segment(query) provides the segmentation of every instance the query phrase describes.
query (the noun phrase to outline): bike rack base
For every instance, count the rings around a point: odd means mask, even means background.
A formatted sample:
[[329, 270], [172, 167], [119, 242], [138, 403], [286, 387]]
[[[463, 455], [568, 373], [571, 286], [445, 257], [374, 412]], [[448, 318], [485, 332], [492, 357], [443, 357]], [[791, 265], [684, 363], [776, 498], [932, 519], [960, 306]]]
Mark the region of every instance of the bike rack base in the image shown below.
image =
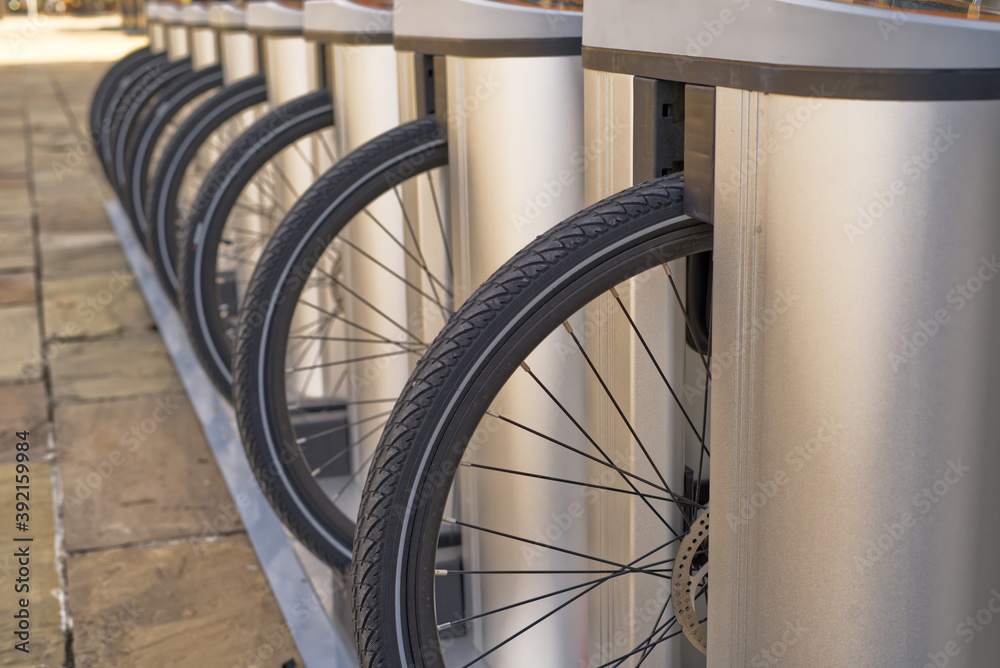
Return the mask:
[[[231, 495], [235, 499], [242, 521], [306, 668], [355, 668], [357, 664], [350, 642], [350, 629], [345, 626], [350, 617], [350, 610], [341, 610], [343, 598], [335, 589], [334, 580], [344, 581], [289, 536], [257, 484], [241, 444], [234, 411], [213, 386], [197, 360], [180, 317], [161, 287], [150, 263], [118, 200], [107, 200], [105, 209], [180, 377]], [[341, 629], [331, 619], [338, 619]]]

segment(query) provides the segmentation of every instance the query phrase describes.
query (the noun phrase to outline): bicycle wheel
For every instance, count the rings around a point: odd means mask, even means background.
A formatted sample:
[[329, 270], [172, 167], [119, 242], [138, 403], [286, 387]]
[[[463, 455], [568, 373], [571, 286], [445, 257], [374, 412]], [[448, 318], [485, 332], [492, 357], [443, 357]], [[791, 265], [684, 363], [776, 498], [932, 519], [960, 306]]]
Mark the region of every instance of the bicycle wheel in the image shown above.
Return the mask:
[[145, 201], [153, 175], [165, 148], [183, 122], [202, 102], [222, 85], [222, 69], [220, 64], [192, 72], [180, 78], [165, 90], [137, 127], [134, 137], [128, 142], [123, 163], [124, 180], [120, 182], [123, 208], [140, 229], [148, 231], [148, 223], [145, 212]]
[[98, 140], [95, 145], [99, 159], [108, 180], [114, 186], [114, 174], [111, 162], [113, 151], [112, 130], [135, 95], [133, 88], [147, 86], [161, 76], [170, 64], [165, 53], [151, 54], [148, 60], [131, 69], [120, 78], [113, 90], [109, 92], [101, 114]]
[[179, 264], [178, 239], [184, 239], [188, 219], [198, 192], [215, 162], [256, 119], [262, 115], [267, 103], [267, 90], [264, 76], [257, 75], [237, 82], [220, 90], [185, 118], [170, 140], [157, 163], [152, 186], [147, 191], [147, 199], [144, 207], [147, 231], [146, 245], [150, 258], [164, 288], [174, 303], [178, 300], [177, 268]]
[[155, 56], [151, 51], [149, 45], [133, 51], [114, 63], [99, 83], [92, 98], [90, 113], [91, 138], [95, 146], [99, 144], [102, 131], [103, 120], [110, 101], [120, 83], [131, 75], [137, 69], [146, 67]]
[[153, 95], [164, 86], [169, 84], [175, 76], [190, 67], [190, 59], [173, 62], [169, 61], [166, 52], [154, 55], [145, 65], [136, 68], [121, 79], [113, 93], [109, 97], [101, 123], [100, 142], [100, 157], [109, 181], [116, 188], [113, 160], [117, 130], [130, 110], [140, 113], [141, 109], [137, 108], [146, 103], [147, 98]]
[[179, 273], [180, 307], [197, 354], [209, 376], [225, 397], [232, 396], [231, 349], [239, 308], [255, 264], [270, 235], [303, 192], [335, 161], [332, 132], [333, 120], [332, 100], [328, 91], [322, 90], [298, 98], [274, 110], [259, 120], [228, 148], [211, 170], [194, 201], [187, 224], [173, 238], [181, 249]]
[[241, 315], [234, 365], [234, 396], [243, 442], [259, 482], [288, 528], [318, 556], [336, 567], [348, 564], [361, 487], [378, 436], [390, 408], [429, 338], [425, 333], [442, 325], [451, 309], [448, 247], [441, 215], [442, 169], [447, 163], [447, 141], [433, 117], [394, 128], [352, 152], [326, 174], [303, 196], [272, 237], [255, 271]]
[[694, 665], [677, 659], [704, 646], [707, 579], [709, 351], [694, 344], [708, 332], [698, 325], [708, 311], [707, 254], [712, 248], [712, 227], [681, 215], [682, 181], [669, 176], [632, 188], [580, 212], [535, 240], [504, 265], [462, 305], [420, 361], [388, 420], [365, 486], [355, 544], [353, 595], [357, 645], [363, 666], [553, 666]]
[[[147, 72], [133, 82], [111, 119], [111, 128], [108, 134], [109, 154], [109, 166], [112, 184], [123, 201], [126, 195], [127, 173], [129, 166], [126, 161], [130, 147], [134, 145], [137, 131], [164, 93], [178, 81], [192, 72], [191, 59], [186, 58], [173, 62], [164, 62], [162, 66]], [[136, 220], [131, 219], [140, 239], [144, 238]]]

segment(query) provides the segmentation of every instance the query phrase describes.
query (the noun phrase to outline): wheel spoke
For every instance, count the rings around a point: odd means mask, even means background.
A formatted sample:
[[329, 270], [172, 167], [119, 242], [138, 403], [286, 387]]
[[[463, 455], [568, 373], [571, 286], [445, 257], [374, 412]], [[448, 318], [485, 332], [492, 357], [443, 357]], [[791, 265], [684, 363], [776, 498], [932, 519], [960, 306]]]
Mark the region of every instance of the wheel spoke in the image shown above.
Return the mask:
[[[494, 646], [471, 661], [463, 666], [463, 668], [468, 668], [537, 625], [566, 607], [572, 603], [586, 595], [608, 580], [603, 579], [594, 584], [592, 584], [583, 591], [577, 594], [551, 611], [527, 625], [508, 638]], [[672, 540], [667, 543], [644, 554], [621, 568], [626, 569], [644, 559], [651, 554], [666, 547], [674, 541]]]
[[[589, 483], [551, 476], [479, 464], [463, 460], [462, 465], [468, 467], [484, 470], [506, 473], [512, 475], [527, 477], [536, 479], [562, 483], [594, 489], [599, 489], [607, 491], [629, 495], [639, 495], [637, 492], [593, 483]], [[673, 498], [647, 494], [643, 494], [646, 498], [664, 501], [673, 501]]]
[[574, 332], [568, 321], [564, 321], [563, 325], [607, 396], [612, 403], [617, 413], [634, 439], [669, 495], [675, 496], [669, 486], [649, 452], [612, 392]]

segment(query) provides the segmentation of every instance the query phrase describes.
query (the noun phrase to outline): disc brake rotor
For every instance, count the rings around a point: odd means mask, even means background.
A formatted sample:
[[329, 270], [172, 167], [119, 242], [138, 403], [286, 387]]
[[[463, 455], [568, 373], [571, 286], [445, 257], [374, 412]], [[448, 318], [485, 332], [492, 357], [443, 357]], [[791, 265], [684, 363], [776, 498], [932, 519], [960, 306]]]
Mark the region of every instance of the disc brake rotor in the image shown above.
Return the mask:
[[[707, 546], [709, 522], [709, 512], [707, 508], [692, 526], [689, 533], [681, 542], [675, 559], [672, 578], [672, 600], [675, 617], [681, 626], [683, 632], [690, 642], [703, 653], [707, 653], [707, 632], [698, 619], [695, 607], [695, 601], [700, 591], [701, 583], [707, 581], [708, 573], [708, 561], [696, 562], [695, 557]], [[692, 572], [693, 567], [698, 569]]]

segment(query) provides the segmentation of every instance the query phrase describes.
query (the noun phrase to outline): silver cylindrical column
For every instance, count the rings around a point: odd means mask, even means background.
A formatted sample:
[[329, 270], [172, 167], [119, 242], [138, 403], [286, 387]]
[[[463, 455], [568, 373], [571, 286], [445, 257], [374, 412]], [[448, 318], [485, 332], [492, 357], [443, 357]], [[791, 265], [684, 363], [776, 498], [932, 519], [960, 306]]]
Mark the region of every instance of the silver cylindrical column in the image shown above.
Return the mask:
[[[583, 145], [582, 72], [578, 56], [539, 58], [447, 58], [447, 94], [455, 300], [460, 304], [470, 292], [536, 235], [583, 207], [582, 167], [571, 160]], [[507, 526], [516, 517], [516, 532], [531, 536], [544, 531], [577, 499], [576, 490], [541, 489], [537, 484], [463, 469], [460, 485], [461, 512], [466, 521], [485, 526]], [[553, 642], [542, 644], [513, 643], [498, 651], [491, 665], [578, 666], [586, 644], [586, 610], [578, 607], [554, 618], [547, 630]], [[503, 426], [490, 437], [490, 446], [471, 456], [479, 464], [586, 479], [586, 470], [549, 449], [534, 447], [514, 427]], [[515, 376], [494, 403], [495, 411], [519, 417], [544, 433], [565, 437], [569, 427], [551, 404], [539, 401], [538, 388], [528, 376]], [[569, 365], [554, 347], [543, 344], [530, 356], [528, 364], [570, 410], [582, 415], [586, 380], [582, 367]], [[538, 580], [473, 578], [466, 614], [491, 610], [537, 595]], [[466, 568], [487, 570], [524, 561], [516, 542], [466, 531], [461, 539]], [[537, 618], [537, 611], [530, 609], [494, 616], [473, 627], [473, 643], [481, 649], [489, 648]], [[586, 524], [578, 522], [563, 533], [559, 546], [582, 552], [587, 550]], [[552, 551], [534, 556], [524, 568], [543, 570], [565, 568], [572, 559]], [[553, 590], [575, 584], [580, 576], [552, 576], [544, 588]]]
[[[406, 257], [401, 247], [388, 241], [386, 231], [401, 242], [407, 237], [403, 212], [394, 193], [388, 193], [366, 207], [368, 212], [349, 226], [347, 237], [355, 249], [348, 253], [348, 280], [359, 298], [348, 300], [348, 312], [358, 331], [377, 332], [388, 340], [406, 342], [408, 333], [400, 327], [407, 323], [407, 287], [387, 270], [401, 276], [406, 274]], [[347, 152], [399, 124], [399, 110], [395, 52], [390, 44], [359, 47], [345, 44], [333, 44], [334, 90], [336, 117], [346, 119], [343, 125], [338, 124], [339, 145]], [[376, 402], [400, 394], [410, 373], [409, 359], [406, 355], [385, 356], [387, 346], [377, 341], [350, 344], [350, 358], [361, 360], [351, 366], [352, 381], [349, 386], [351, 405], [350, 420], [359, 425], [352, 437], [352, 443], [361, 440], [352, 452], [352, 470], [364, 469], [378, 441], [379, 431], [371, 432], [371, 425], [377, 425], [378, 414], [385, 412], [385, 404]], [[361, 256], [361, 252], [377, 258], [381, 266]], [[385, 230], [371, 223], [368, 214], [381, 222]], [[377, 311], [361, 301], [378, 305]], [[361, 473], [357, 478], [362, 481], [367, 473]]]
[[162, 3], [159, 10], [159, 17], [164, 25], [165, 31], [166, 50], [170, 61], [176, 61], [190, 56], [191, 52], [188, 28], [184, 25], [182, 12], [181, 8], [171, 3]]
[[246, 9], [233, 3], [211, 3], [209, 24], [217, 31], [220, 50], [219, 56], [223, 71], [223, 81], [228, 85], [257, 73], [259, 60], [257, 49], [257, 38], [246, 31]]
[[1000, 169], [1000, 101], [908, 102], [824, 99], [717, 89], [714, 346], [719, 367], [713, 377], [715, 403], [735, 410], [713, 412], [714, 451], [711, 610], [733, 611], [709, 617], [710, 666], [727, 666], [779, 657], [788, 665], [986, 666], [1000, 661], [1000, 635], [985, 627], [1000, 607], [1000, 517], [990, 510], [1000, 501], [1000, 488], [989, 479], [1000, 469], [1000, 354], [1000, 226], [1000, 193], [993, 182]]
[[209, 25], [209, 10], [208, 3], [198, 2], [191, 2], [182, 9], [182, 20], [188, 31], [193, 69], [198, 70], [217, 64], [219, 60], [219, 55], [217, 47], [216, 33]]
[[[273, 109], [315, 90], [320, 86], [317, 68], [317, 46], [305, 40], [302, 34], [302, 10], [271, 1], [249, 4], [247, 11], [247, 27], [250, 32], [261, 37], [264, 73], [267, 84], [269, 103]], [[283, 210], [288, 211], [319, 175], [314, 168], [315, 147], [310, 137], [298, 141], [295, 149], [282, 151], [275, 161], [275, 172], [280, 171], [280, 178], [274, 178], [266, 196], [280, 203]], [[321, 376], [306, 372], [289, 379], [290, 391], [300, 397], [323, 396], [323, 384]], [[238, 284], [246, 286], [258, 257], [250, 257], [248, 262], [243, 263], [237, 278]], [[253, 217], [243, 224], [268, 237], [274, 229], [262, 229], [265, 223], [261, 217]], [[250, 197], [266, 198], [263, 193], [250, 193]], [[263, 250], [262, 246], [255, 251], [259, 255]]]
[[[613, 460], [636, 463], [636, 473], [650, 480], [658, 477], [628, 430], [622, 415], [639, 435], [671, 489], [683, 490], [685, 467], [707, 479], [708, 467], [700, 464], [700, 442], [686, 426], [686, 419], [649, 360], [649, 354], [636, 338], [633, 327], [611, 294], [606, 294], [586, 308], [586, 348], [618, 404], [617, 409], [599, 383], [588, 383], [587, 429]], [[584, 70], [585, 112], [585, 142], [576, 159], [585, 169], [586, 201], [591, 204], [626, 189], [643, 178], [635, 173], [636, 114], [635, 77], [630, 74]], [[650, 333], [646, 342], [673, 388], [695, 387], [704, 367], [700, 358], [686, 343], [685, 315], [675, 301], [666, 273], [656, 268], [616, 288], [638, 331]], [[589, 665], [600, 665], [639, 645], [650, 631], [649, 621], [670, 597], [669, 581], [655, 582], [634, 578], [622, 578], [603, 584], [604, 594], [589, 601]], [[591, 553], [627, 564], [675, 538], [641, 501], [627, 495], [598, 495], [588, 503]], [[690, 668], [704, 664], [704, 658], [680, 635], [654, 646], [646, 660], [655, 665]], [[679, 393], [687, 415], [700, 425], [704, 408], [702, 392]], [[588, 479], [610, 484], [616, 481], [607, 468], [594, 464], [588, 469]], [[685, 291], [685, 260], [670, 265], [679, 292]], [[648, 555], [651, 563], [673, 558], [675, 546]], [[673, 528], [684, 524], [676, 508], [663, 515]], [[607, 529], [618, 526], [633, 539], [624, 540]]]
[[149, 35], [151, 52], [156, 53], [163, 53], [166, 49], [166, 29], [160, 17], [160, 6], [165, 3], [157, 2], [150, 2], [146, 7], [147, 27], [147, 31]]
[[[345, 306], [346, 320], [330, 325], [330, 336], [347, 342], [330, 342], [317, 351], [316, 363], [330, 363], [322, 377], [322, 391], [328, 399], [335, 392], [349, 402], [348, 417], [353, 426], [350, 434], [352, 479], [341, 495], [341, 504], [357, 503], [368, 462], [377, 442], [388, 398], [398, 396], [410, 372], [406, 355], [386, 355], [386, 348], [398, 353], [398, 348], [380, 341], [406, 341], [407, 297], [405, 286], [392, 274], [405, 275], [406, 265], [404, 251], [385, 235], [391, 234], [400, 241], [405, 240], [404, 216], [393, 193], [372, 202], [363, 214], [351, 222], [335, 241], [341, 264], [325, 269], [342, 280], [351, 294], [343, 298], [343, 305], [334, 303], [332, 291], [320, 287], [311, 299], [329, 306], [330, 310]], [[327, 44], [329, 79], [335, 108], [337, 147], [342, 156], [399, 124], [396, 56], [391, 43], [392, 14], [389, 10], [336, 0], [312, 0], [305, 5], [307, 37]], [[353, 359], [344, 381], [344, 368], [335, 361]], [[375, 218], [384, 228], [372, 223]]]
[[[421, 257], [430, 270], [422, 270], [414, 261], [407, 264], [407, 279], [432, 299], [418, 297], [410, 304], [408, 326], [411, 332], [425, 342], [432, 341], [455, 306], [455, 300], [447, 294], [453, 286], [449, 208], [449, 171], [446, 166], [429, 173], [427, 177], [402, 184], [401, 195], [414, 228], [414, 235], [407, 235], [407, 243], [412, 256]], [[435, 62], [439, 68], [445, 64], [445, 59], [398, 49], [397, 60], [401, 122], [409, 122], [425, 116], [433, 111], [436, 76], [445, 77], [445, 71], [435, 72]], [[419, 355], [414, 355], [412, 361], [415, 365]]]
[[[997, 469], [996, 336], [1000, 291], [993, 289], [1000, 235], [995, 224], [1000, 197], [989, 178], [998, 169], [1000, 134], [992, 120], [1000, 104], [1000, 42], [995, 9], [916, 2], [896, 12], [864, 3], [707, 0], [701, 3], [588, 0], [583, 60], [606, 97], [589, 100], [598, 108], [618, 95], [620, 75], [688, 84], [684, 140], [685, 210], [715, 224], [712, 295], [710, 580], [707, 666], [982, 666], [1000, 662], [1000, 636], [986, 629], [1000, 608], [1000, 527], [989, 511], [999, 494], [985, 477]], [[619, 188], [597, 169], [594, 191]], [[617, 152], [600, 162], [617, 166]]]

